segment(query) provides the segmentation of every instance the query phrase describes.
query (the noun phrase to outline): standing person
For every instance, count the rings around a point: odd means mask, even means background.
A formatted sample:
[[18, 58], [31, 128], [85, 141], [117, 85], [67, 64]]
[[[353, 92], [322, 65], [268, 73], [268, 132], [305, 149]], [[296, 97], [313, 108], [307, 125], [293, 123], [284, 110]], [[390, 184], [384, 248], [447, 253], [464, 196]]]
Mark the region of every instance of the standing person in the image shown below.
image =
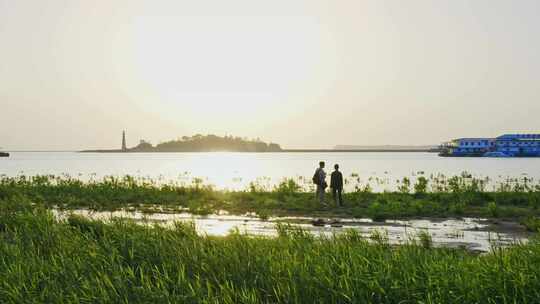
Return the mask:
[[335, 171], [331, 173], [331, 180], [330, 187], [332, 188], [332, 192], [333, 198], [337, 206], [341, 207], [342, 206], [343, 206], [342, 194], [343, 186], [343, 178], [342, 174], [339, 170], [339, 165], [337, 164], [336, 163], [334, 167]]
[[325, 165], [325, 161], [321, 161], [320, 163], [319, 161], [319, 168], [317, 168], [313, 177], [313, 183], [317, 185], [316, 192], [316, 197], [319, 201], [320, 203], [324, 205], [324, 200], [325, 190], [327, 187], [326, 178], [326, 174], [324, 170]]

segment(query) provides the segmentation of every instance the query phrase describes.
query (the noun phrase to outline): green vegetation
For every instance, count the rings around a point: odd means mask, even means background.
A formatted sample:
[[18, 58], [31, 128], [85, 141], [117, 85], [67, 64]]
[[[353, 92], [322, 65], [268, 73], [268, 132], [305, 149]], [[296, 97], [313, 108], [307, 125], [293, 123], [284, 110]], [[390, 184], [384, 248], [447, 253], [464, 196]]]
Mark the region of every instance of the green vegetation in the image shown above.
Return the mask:
[[129, 151], [136, 152], [207, 152], [220, 151], [243, 152], [277, 152], [281, 151], [281, 147], [277, 144], [271, 143], [265, 143], [258, 139], [252, 140], [238, 137], [226, 136], [222, 137], [214, 135], [196, 135], [191, 137], [184, 136], [180, 139], [161, 143], [155, 146], [155, 147], [146, 142], [142, 142], [136, 147], [129, 149]]
[[525, 226], [528, 231], [533, 232], [540, 232], [540, 218], [538, 217], [530, 216], [521, 221], [521, 224]]
[[5, 199], [0, 202], [0, 303], [536, 303], [540, 297], [540, 241], [534, 239], [526, 244], [518, 244], [508, 249], [496, 248], [486, 255], [476, 255], [461, 249], [433, 248], [429, 234], [419, 236], [420, 240], [396, 247], [390, 246], [382, 233], [374, 233], [368, 241], [353, 231], [331, 237], [317, 238], [302, 230], [284, 225], [278, 227], [279, 236], [275, 238], [247, 236], [234, 233], [227, 237], [198, 236], [192, 224], [177, 223], [169, 229], [158, 226], [138, 225], [126, 220], [117, 220], [107, 223], [75, 217], [59, 222], [45, 209], [19, 199]]
[[[372, 192], [372, 184], [362, 184], [356, 175], [352, 175], [347, 182], [349, 187], [355, 189], [344, 194], [345, 208], [325, 207], [318, 204], [313, 195], [313, 186], [308, 179], [286, 179], [274, 187], [264, 186], [260, 183], [251, 183], [249, 187], [242, 191], [223, 191], [204, 184], [201, 179], [194, 179], [192, 183], [162, 183], [149, 179], [126, 176], [121, 178], [111, 177], [86, 182], [67, 176], [20, 176], [15, 178], [5, 177], [0, 178], [0, 199], [11, 199], [28, 200], [45, 206], [65, 209], [88, 208], [95, 210], [116, 210], [126, 208], [152, 212], [156, 206], [167, 211], [186, 210], [196, 214], [207, 214], [225, 210], [235, 214], [256, 213], [262, 218], [284, 215], [334, 216], [351, 217], [370, 217], [376, 220], [392, 218], [427, 217], [458, 217], [465, 216], [476, 217], [520, 219], [540, 217], [540, 186], [529, 179], [511, 179], [491, 185], [492, 190], [487, 190], [488, 181], [464, 175], [446, 178], [441, 176], [429, 177], [420, 176], [414, 180], [406, 178], [399, 182], [395, 192]], [[356, 184], [351, 185], [351, 180], [356, 180]], [[372, 183], [379, 181], [372, 179]]]

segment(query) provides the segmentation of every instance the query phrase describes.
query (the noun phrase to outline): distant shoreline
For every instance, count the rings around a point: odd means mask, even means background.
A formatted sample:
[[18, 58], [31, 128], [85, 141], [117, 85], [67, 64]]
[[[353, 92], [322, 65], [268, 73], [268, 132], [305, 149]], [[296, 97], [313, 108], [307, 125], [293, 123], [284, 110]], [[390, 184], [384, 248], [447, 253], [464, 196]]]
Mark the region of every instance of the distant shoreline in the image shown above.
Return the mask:
[[356, 153], [361, 152], [359, 153], [368, 152], [402, 152], [406, 153], [423, 152], [430, 152], [434, 153], [439, 151], [427, 149], [353, 149], [297, 149], [285, 149], [280, 152], [306, 153], [311, 153], [315, 152], [324, 153], [330, 152], [345, 153], [349, 152]]
[[120, 153], [124, 154], [133, 153], [202, 153], [223, 152], [246, 153], [370, 153], [390, 153], [394, 152], [413, 153], [436, 153], [440, 150], [416, 149], [402, 149], [398, 150], [386, 149], [357, 149], [353, 150], [347, 149], [284, 149], [280, 151], [268, 152], [237, 151], [145, 151], [124, 151], [117, 149], [119, 150], [9, 150], [13, 153], [26, 153], [30, 152], [35, 153], [49, 153], [53, 152], [58, 153]]
[[111, 150], [89, 150], [77, 151], [80, 153], [120, 153], [124, 154], [133, 153], [204, 153], [223, 152], [246, 153], [314, 153], [366, 153], [370, 152], [383, 153], [399, 152], [406, 153], [435, 153], [439, 152], [438, 150], [418, 149], [403, 149], [399, 150], [383, 149], [368, 149], [348, 150], [326, 149], [284, 149], [280, 151], [263, 152], [243, 151], [145, 151], [133, 151]]

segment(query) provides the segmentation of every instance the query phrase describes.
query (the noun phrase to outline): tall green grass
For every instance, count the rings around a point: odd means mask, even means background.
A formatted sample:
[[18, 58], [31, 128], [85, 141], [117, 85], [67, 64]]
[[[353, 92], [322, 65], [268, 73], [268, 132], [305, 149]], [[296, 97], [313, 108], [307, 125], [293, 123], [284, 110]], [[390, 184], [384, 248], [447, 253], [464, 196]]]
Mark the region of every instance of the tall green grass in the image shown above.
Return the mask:
[[[151, 212], [153, 207], [157, 206], [174, 211], [185, 210], [198, 214], [207, 214], [222, 210], [240, 214], [253, 211], [263, 217], [274, 215], [296, 214], [311, 215], [330, 215], [356, 217], [369, 217], [380, 220], [391, 218], [466, 216], [517, 218], [540, 216], [540, 185], [528, 178], [509, 179], [496, 183], [485, 178], [476, 178], [466, 174], [457, 176], [447, 177], [442, 175], [418, 176], [397, 181], [397, 186], [393, 191], [373, 192], [373, 188], [388, 181], [375, 178], [363, 183], [356, 174], [347, 179], [348, 187], [353, 191], [348, 191], [344, 194], [345, 208], [328, 208], [320, 205], [314, 197], [312, 184], [306, 179], [285, 179], [276, 185], [271, 186], [260, 183], [253, 183], [245, 190], [233, 191], [219, 190], [196, 179], [191, 183], [163, 183], [154, 180], [129, 176], [119, 177], [108, 177], [98, 180], [83, 181], [69, 176], [38, 176], [0, 177], [0, 199], [18, 198], [23, 197], [45, 206], [71, 209], [86, 208], [101, 210], [114, 210], [124, 208], [135, 208]], [[326, 199], [331, 200], [330, 193]]]
[[8, 202], [0, 203], [0, 303], [537, 303], [540, 298], [540, 244], [537, 240], [505, 249], [494, 249], [490, 254], [476, 255], [457, 249], [433, 248], [428, 238], [397, 247], [391, 247], [383, 237], [374, 237], [374, 241], [369, 242], [353, 231], [335, 237], [317, 238], [297, 228], [280, 225], [278, 238], [250, 237], [235, 233], [222, 238], [197, 235], [193, 225], [177, 223], [171, 230], [156, 226], [142, 226], [123, 220], [106, 223], [73, 217], [59, 223], [48, 211], [27, 203]]

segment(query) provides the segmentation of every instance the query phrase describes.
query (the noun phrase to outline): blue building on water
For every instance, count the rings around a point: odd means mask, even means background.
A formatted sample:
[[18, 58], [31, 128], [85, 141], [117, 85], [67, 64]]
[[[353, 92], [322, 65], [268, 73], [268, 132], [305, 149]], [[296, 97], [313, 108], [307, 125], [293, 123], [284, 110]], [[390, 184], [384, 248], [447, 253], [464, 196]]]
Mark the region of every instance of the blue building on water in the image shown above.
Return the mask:
[[540, 157], [540, 134], [506, 134], [495, 138], [461, 138], [450, 141], [441, 145], [441, 156], [454, 156], [497, 157]]

